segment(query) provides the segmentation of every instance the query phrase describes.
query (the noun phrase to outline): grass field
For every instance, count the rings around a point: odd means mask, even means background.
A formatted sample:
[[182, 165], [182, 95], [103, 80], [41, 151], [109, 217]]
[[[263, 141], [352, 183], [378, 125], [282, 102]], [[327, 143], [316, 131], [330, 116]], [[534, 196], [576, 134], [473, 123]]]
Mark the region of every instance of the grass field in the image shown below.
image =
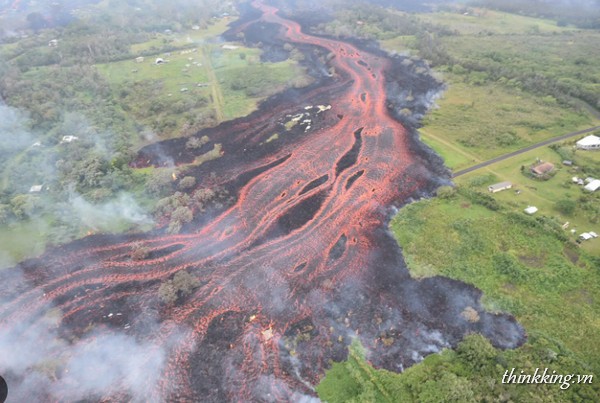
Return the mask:
[[480, 8], [470, 8], [466, 15], [461, 12], [441, 12], [424, 14], [420, 14], [419, 18], [428, 22], [445, 26], [463, 35], [487, 35], [491, 34], [502, 35], [510, 34], [555, 33], [561, 33], [574, 31], [574, 28], [564, 27], [559, 27], [554, 21], [517, 15], [503, 12]]
[[424, 139], [441, 155], [445, 157], [446, 163], [451, 169], [458, 170], [543, 140], [597, 124], [597, 120], [585, 112], [578, 112], [531, 94], [495, 83], [488, 83], [481, 85], [474, 85], [463, 82], [464, 76], [446, 72], [443, 77], [447, 83], [447, 89], [437, 103], [439, 107], [431, 111], [424, 120], [424, 126], [421, 132]]
[[37, 256], [45, 250], [49, 227], [46, 219], [37, 219], [33, 220], [21, 221], [14, 225], [8, 225], [0, 226], [0, 269], [13, 266], [17, 262], [21, 261], [26, 258]]
[[[305, 73], [292, 59], [274, 63], [260, 61], [260, 49], [244, 47], [238, 43], [228, 45], [234, 47], [227, 49], [211, 40], [227, 26], [221, 21], [205, 30], [183, 32], [170, 41], [173, 46], [180, 46], [179, 50], [147, 56], [139, 64], [134, 59], [96, 65], [109, 82], [114, 92], [126, 94], [121, 99], [124, 108], [129, 109], [139, 123], [160, 127], [158, 135], [163, 138], [180, 136], [182, 127], [191, 121], [216, 123], [247, 115], [255, 109], [260, 101], [284, 88], [293, 79]], [[160, 35], [161, 39], [153, 39], [147, 44], [134, 45], [137, 51], [158, 48], [154, 42], [165, 40], [164, 35]], [[251, 82], [254, 92], [250, 93], [242, 88], [235, 88], [232, 82]], [[161, 126], [158, 120], [169, 120], [171, 124]], [[161, 64], [155, 64], [158, 57], [166, 61]]]

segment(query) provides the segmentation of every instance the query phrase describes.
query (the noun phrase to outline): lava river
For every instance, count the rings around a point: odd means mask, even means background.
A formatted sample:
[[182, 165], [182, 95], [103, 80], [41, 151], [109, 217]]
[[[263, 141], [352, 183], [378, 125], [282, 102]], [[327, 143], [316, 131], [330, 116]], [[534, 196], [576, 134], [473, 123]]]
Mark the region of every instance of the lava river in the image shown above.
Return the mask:
[[[314, 86], [274, 96], [250, 116], [198, 133], [223, 146], [223, 157], [191, 168], [199, 186], [207, 186], [209, 172], [218, 172], [212, 179], [235, 194], [235, 202], [202, 222], [194, 222], [178, 235], [166, 235], [159, 231], [136, 235], [94, 235], [48, 251], [41, 257], [0, 272], [0, 373], [13, 385], [11, 393], [25, 401], [123, 400], [144, 401], [293, 401], [316, 396], [314, 388], [332, 361], [344, 360], [351, 340], [359, 338], [374, 366], [399, 372], [429, 354], [457, 344], [468, 332], [480, 332], [501, 348], [512, 348], [524, 342], [524, 330], [511, 316], [486, 312], [480, 305], [481, 292], [466, 284], [438, 277], [417, 281], [410, 277], [398, 246], [386, 229], [392, 207], [427, 194], [449, 177], [439, 163], [390, 110], [392, 73], [400, 67], [399, 60], [344, 42], [306, 34], [297, 22], [282, 18], [273, 7], [255, 1], [253, 16], [231, 29], [251, 36], [263, 29], [274, 43], [292, 43], [308, 57], [317, 54], [329, 55], [326, 67], [334, 74], [322, 74]], [[195, 157], [182, 140], [171, 140], [141, 149], [137, 164], [188, 163]], [[158, 286], [182, 269], [200, 279], [200, 286], [173, 306], [160, 304]], [[271, 143], [264, 140], [282, 130], [282, 122], [300, 114], [310, 119]], [[151, 251], [144, 260], [131, 259], [132, 246], [141, 244]], [[399, 88], [413, 86], [412, 80], [398, 81]], [[468, 320], [464, 310], [477, 313], [477, 320]]]

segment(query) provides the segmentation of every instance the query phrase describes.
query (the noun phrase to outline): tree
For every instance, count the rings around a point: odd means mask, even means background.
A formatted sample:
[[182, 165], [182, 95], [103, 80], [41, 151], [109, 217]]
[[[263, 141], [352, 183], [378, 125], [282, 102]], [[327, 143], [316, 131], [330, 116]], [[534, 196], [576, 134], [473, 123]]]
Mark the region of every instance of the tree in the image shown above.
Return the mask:
[[563, 199], [558, 201], [557, 201], [554, 206], [556, 210], [563, 214], [567, 216], [572, 216], [575, 211], [577, 204], [575, 201], [568, 199]]
[[448, 199], [452, 198], [455, 194], [456, 193], [455, 189], [451, 186], [440, 186], [436, 191], [436, 195], [441, 198], [444, 199]]
[[175, 234], [179, 232], [184, 224], [190, 222], [193, 218], [193, 214], [191, 209], [185, 206], [180, 206], [175, 209], [171, 215], [169, 225], [167, 231], [172, 234]]
[[179, 297], [185, 297], [191, 294], [193, 290], [200, 285], [200, 281], [185, 270], [177, 272], [173, 278], [160, 285], [158, 292], [159, 298], [166, 304], [170, 305], [175, 303]]
[[8, 222], [8, 219], [10, 215], [10, 206], [5, 204], [0, 204], [0, 225], [5, 224]]
[[177, 291], [172, 282], [173, 281], [169, 281], [160, 285], [158, 292], [159, 298], [166, 304], [170, 305], [175, 303], [178, 298]]
[[192, 176], [186, 176], [182, 179], [181, 179], [178, 185], [179, 189], [186, 190], [184, 189], [189, 189], [194, 187], [196, 183], [196, 179]]
[[133, 245], [132, 248], [131, 258], [134, 260], [142, 260], [148, 257], [150, 250], [149, 248], [138, 242]]

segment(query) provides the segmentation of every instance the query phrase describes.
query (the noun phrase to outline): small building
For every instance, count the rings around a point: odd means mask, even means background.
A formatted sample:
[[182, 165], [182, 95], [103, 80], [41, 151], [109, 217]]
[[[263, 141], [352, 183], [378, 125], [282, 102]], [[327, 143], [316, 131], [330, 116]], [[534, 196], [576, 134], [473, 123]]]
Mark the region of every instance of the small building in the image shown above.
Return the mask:
[[578, 141], [577, 140], [576, 146], [578, 149], [587, 150], [600, 150], [600, 137], [594, 135], [590, 135]]
[[165, 60], [162, 58], [156, 58], [155, 63], [157, 65], [165, 63]]
[[531, 172], [535, 175], [539, 177], [541, 177], [550, 173], [554, 170], [554, 164], [553, 164], [549, 162], [543, 162], [531, 168]]
[[579, 238], [583, 240], [589, 240], [593, 238], [593, 236], [591, 234], [587, 233], [583, 233], [579, 235]]
[[579, 182], [579, 178], [575, 176], [576, 177], [572, 177], [572, 181], [573, 183], [577, 183]]
[[227, 44], [222, 46], [222, 49], [229, 50], [235, 50], [239, 48], [240, 47], [233, 45], [229, 45]]
[[600, 180], [598, 180], [596, 179], [584, 186], [584, 188], [586, 191], [593, 192], [598, 191], [596, 190], [600, 189]]
[[29, 193], [40, 193], [43, 189], [43, 185], [34, 185], [30, 187]]
[[69, 143], [78, 140], [78, 136], [68, 135], [67, 136], [63, 136], [61, 143]]
[[198, 25], [193, 25], [192, 28], [192, 30], [200, 30], [200, 26]]
[[136, 57], [135, 60], [136, 63], [140, 63], [144, 62], [144, 57], [140, 56], [141, 57]]
[[572, 166], [573, 164], [574, 163], [570, 160], [564, 160], [562, 161], [563, 165], [568, 166]]
[[538, 211], [538, 208], [534, 206], [529, 206], [523, 210], [527, 214], [532, 215]]
[[512, 183], [507, 181], [503, 182], [502, 182], [492, 185], [489, 186], [488, 189], [489, 192], [494, 193], [512, 188]]
[[57, 39], [53, 39], [49, 41], [48, 46], [51, 47], [57, 47], [58, 45], [58, 41]]

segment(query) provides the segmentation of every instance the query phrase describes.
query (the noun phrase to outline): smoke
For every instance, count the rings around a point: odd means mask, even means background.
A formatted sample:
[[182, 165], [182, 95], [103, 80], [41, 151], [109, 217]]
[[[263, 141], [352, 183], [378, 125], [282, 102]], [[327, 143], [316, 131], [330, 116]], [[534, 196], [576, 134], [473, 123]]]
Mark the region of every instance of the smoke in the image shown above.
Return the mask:
[[[5, 322], [0, 326], [0, 373], [6, 378], [10, 388], [10, 401], [75, 401], [96, 399], [116, 393], [129, 396], [128, 401], [139, 402], [150, 402], [160, 400], [154, 393], [165, 368], [168, 350], [173, 346], [181, 333], [176, 332], [163, 344], [137, 340], [134, 336], [114, 330], [109, 333], [104, 326], [99, 326], [80, 339], [64, 339], [59, 332], [62, 313], [51, 305], [45, 311], [26, 320], [21, 319], [15, 323]], [[11, 294], [6, 301], [1, 301], [0, 307], [7, 307], [7, 301], [19, 293], [28, 283], [21, 269], [17, 267], [2, 272], [1, 295]], [[144, 325], [154, 322], [154, 318], [143, 317]], [[45, 298], [40, 290], [34, 298]], [[0, 319], [6, 320], [5, 313], [0, 311]]]
[[32, 145], [35, 141], [33, 136], [29, 131], [27, 127], [28, 116], [23, 112], [18, 109], [8, 106], [0, 99], [0, 166], [4, 163], [5, 155], [18, 152]]
[[116, 198], [105, 203], [101, 204], [94, 204], [87, 201], [81, 196], [76, 194], [72, 194], [69, 199], [69, 203], [72, 207], [73, 211], [80, 219], [83, 224], [94, 230], [109, 231], [119, 224], [152, 225], [153, 220], [136, 201], [129, 193], [120, 193]]
[[99, 335], [80, 343], [70, 350], [70, 358], [64, 371], [65, 375], [57, 382], [52, 385], [53, 394], [62, 396], [65, 400], [74, 401], [94, 396], [101, 397], [111, 390], [120, 390], [132, 396], [136, 402], [147, 402], [153, 400], [149, 386], [157, 384], [163, 369], [165, 361], [165, 351], [150, 343], [138, 343], [133, 337], [123, 334]]

